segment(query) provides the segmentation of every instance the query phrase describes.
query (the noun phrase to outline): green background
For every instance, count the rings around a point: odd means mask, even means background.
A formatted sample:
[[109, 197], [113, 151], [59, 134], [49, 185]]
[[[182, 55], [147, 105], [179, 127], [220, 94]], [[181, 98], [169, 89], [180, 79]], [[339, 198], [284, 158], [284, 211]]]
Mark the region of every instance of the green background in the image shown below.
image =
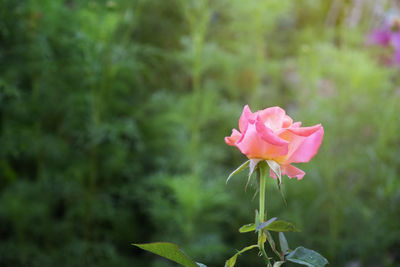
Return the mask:
[[[247, 178], [245, 172], [225, 183], [227, 175], [247, 159], [237, 149], [226, 145], [224, 139], [237, 125], [243, 106], [248, 103], [253, 111], [276, 105], [283, 107], [291, 117], [307, 126], [322, 123], [326, 133], [319, 152], [310, 163], [296, 165], [307, 173], [302, 181], [284, 178], [284, 190], [289, 205], [285, 207], [273, 179], [268, 180], [267, 205], [268, 217], [277, 217], [294, 223], [302, 232], [286, 234], [292, 249], [301, 245], [319, 252], [329, 260], [331, 266], [400, 266], [400, 77], [398, 68], [381, 65], [379, 57], [391, 54], [390, 49], [366, 46], [365, 36], [382, 19], [374, 12], [379, 9], [373, 1], [271, 0], [126, 0], [116, 1], [40, 0], [0, 0], [0, 266], [176, 266], [129, 244], [159, 241], [174, 242], [197, 261], [212, 266], [220, 266], [238, 250], [256, 242], [256, 234], [239, 234], [238, 227], [253, 222], [257, 199], [252, 200], [255, 190], [254, 184], [244, 191]], [[256, 251], [238, 257], [238, 266], [264, 266]]]

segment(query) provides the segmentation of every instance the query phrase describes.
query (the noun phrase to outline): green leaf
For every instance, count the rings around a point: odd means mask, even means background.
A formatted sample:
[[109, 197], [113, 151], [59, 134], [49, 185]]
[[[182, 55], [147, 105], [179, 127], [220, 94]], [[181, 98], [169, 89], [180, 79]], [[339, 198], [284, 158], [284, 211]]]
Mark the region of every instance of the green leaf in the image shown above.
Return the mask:
[[[269, 223], [264, 227], [262, 227], [263, 223], [258, 225], [265, 230], [267, 230], [277, 232], [297, 232], [301, 231], [299, 230], [291, 223], [284, 221], [280, 220], [276, 220]], [[255, 224], [251, 223], [252, 224], [246, 224], [239, 228], [239, 232], [241, 233], [245, 233], [253, 231], [256, 231], [256, 227]], [[269, 220], [276, 219], [277, 218], [273, 218]], [[268, 221], [264, 223], [265, 225]]]
[[318, 253], [312, 250], [304, 248], [305, 247], [297, 247], [297, 248], [286, 256], [286, 260], [311, 267], [322, 267], [329, 263], [328, 262], [327, 259]]
[[232, 176], [236, 175], [238, 173], [248, 166], [250, 164], [250, 160], [248, 160], [241, 165], [229, 175], [226, 181], [227, 184], [228, 182]]
[[243, 225], [243, 226], [239, 228], [239, 232], [241, 233], [252, 232], [250, 231], [255, 231], [256, 228], [254, 223], [250, 223], [252, 224]]
[[276, 218], [278, 217], [274, 217], [265, 222], [261, 223], [256, 226], [256, 230], [257, 232], [265, 228], [278, 219]]
[[153, 253], [173, 261], [187, 267], [197, 267], [202, 265], [199, 265], [189, 257], [182, 251], [179, 248], [176, 244], [165, 242], [154, 242], [156, 243], [138, 244], [131, 244], [138, 247], [142, 249]]
[[279, 239], [281, 251], [284, 255], [289, 251], [289, 246], [287, 241], [283, 233], [281, 232], [279, 232]]
[[233, 267], [235, 264], [238, 256], [242, 253], [249, 250], [254, 248], [258, 248], [258, 245], [251, 245], [253, 246], [249, 246], [244, 248], [238, 252], [233, 256], [225, 262], [225, 267]]
[[283, 261], [278, 261], [274, 263], [273, 267], [279, 267], [284, 263], [286, 262]]
[[280, 220], [276, 220], [278, 221], [274, 221], [268, 225], [265, 229], [270, 231], [281, 232], [300, 232], [292, 223]]

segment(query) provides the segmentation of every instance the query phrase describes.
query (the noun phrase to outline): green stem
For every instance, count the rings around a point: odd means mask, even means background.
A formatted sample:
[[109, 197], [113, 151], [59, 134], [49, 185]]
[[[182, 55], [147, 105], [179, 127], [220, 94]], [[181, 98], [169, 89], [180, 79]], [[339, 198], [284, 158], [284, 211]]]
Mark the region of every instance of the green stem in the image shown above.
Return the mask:
[[261, 166], [264, 164], [260, 164], [260, 187], [260, 191], [259, 208], [260, 212], [259, 210], [260, 221], [262, 224], [265, 220], [266, 215], [265, 208], [265, 195], [266, 183], [265, 170], [264, 166]]
[[[260, 163], [259, 165], [259, 169], [260, 187], [259, 210], [260, 223], [264, 222], [266, 218], [265, 203], [266, 182], [267, 170], [268, 172], [268, 170], [265, 165], [266, 164]], [[263, 237], [263, 231], [259, 231], [258, 242], [259, 248], [268, 266], [272, 266], [269, 258], [265, 250], [264, 246], [264, 242], [262, 241]]]

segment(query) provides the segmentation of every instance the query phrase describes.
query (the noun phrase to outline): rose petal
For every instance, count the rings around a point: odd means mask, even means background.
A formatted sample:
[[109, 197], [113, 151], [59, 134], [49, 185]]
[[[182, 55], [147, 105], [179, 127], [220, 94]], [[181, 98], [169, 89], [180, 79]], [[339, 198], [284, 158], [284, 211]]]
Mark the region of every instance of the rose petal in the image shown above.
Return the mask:
[[[317, 152], [320, 145], [322, 141], [323, 133], [323, 129], [321, 124], [310, 127], [292, 127], [289, 129], [284, 129], [279, 133], [279, 137], [288, 141], [289, 143], [288, 152], [285, 156], [274, 159], [281, 164], [287, 165], [293, 162], [308, 162]], [[310, 134], [307, 136], [305, 135]]]
[[318, 125], [307, 127], [300, 127], [288, 128], [288, 130], [297, 135], [304, 136], [308, 136], [314, 133], [322, 127], [321, 124], [316, 124]]
[[259, 134], [263, 140], [273, 145], [280, 146], [288, 146], [289, 142], [279, 137], [270, 129], [266, 127], [259, 117], [257, 117], [256, 122], [256, 129]]
[[311, 160], [315, 155], [317, 153], [323, 139], [324, 131], [322, 125], [316, 132], [307, 137], [298, 136], [294, 135], [292, 141], [290, 142], [288, 155], [284, 163], [290, 163], [307, 162]]
[[241, 138], [242, 134], [238, 131], [235, 129], [233, 129], [232, 132], [231, 136], [227, 137], [225, 137], [225, 141], [228, 145], [232, 146], [235, 145], [236, 141], [237, 141]]
[[286, 175], [290, 178], [294, 178], [295, 177], [299, 180], [300, 180], [304, 177], [305, 173], [305, 172], [298, 168], [291, 165], [285, 165], [281, 166], [282, 175]]
[[292, 118], [287, 115], [285, 115], [283, 122], [283, 123], [282, 127], [285, 128], [287, 128], [291, 126], [293, 122]]
[[286, 115], [285, 111], [282, 108], [278, 107], [271, 107], [257, 112], [257, 114], [268, 128], [275, 130], [282, 128], [283, 123]]
[[287, 143], [281, 146], [274, 145], [270, 143], [265, 141], [258, 132], [256, 128], [255, 124], [248, 123], [246, 131], [242, 135], [241, 139], [236, 142], [236, 146], [240, 149], [240, 151], [244, 154], [249, 158], [270, 159], [274, 157], [286, 155], [288, 151], [288, 147]]
[[251, 111], [248, 105], [245, 105], [243, 111], [239, 120], [239, 131], [243, 133], [246, 129], [249, 122], [251, 123], [254, 119], [254, 115]]
[[[294, 178], [295, 177], [300, 180], [301, 179], [304, 177], [305, 173], [305, 172], [291, 165], [281, 165], [281, 171], [282, 175], [286, 175], [290, 178]], [[270, 177], [274, 178], [275, 179], [277, 178], [275, 173], [270, 169]]]
[[296, 128], [301, 127], [302, 123], [303, 122], [296, 122], [292, 124], [291, 127], [292, 128]]

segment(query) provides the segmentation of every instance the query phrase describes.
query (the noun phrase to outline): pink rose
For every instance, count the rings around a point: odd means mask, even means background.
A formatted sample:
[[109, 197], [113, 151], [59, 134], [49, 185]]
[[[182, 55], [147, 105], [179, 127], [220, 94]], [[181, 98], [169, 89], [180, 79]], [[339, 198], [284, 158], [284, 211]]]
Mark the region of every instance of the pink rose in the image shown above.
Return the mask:
[[[250, 159], [272, 160], [276, 162], [280, 165], [282, 174], [285, 174], [291, 178], [296, 177], [301, 180], [304, 176], [305, 172], [291, 165], [293, 163], [309, 162], [317, 152], [321, 144], [324, 134], [324, 130], [321, 124], [309, 127], [300, 127], [302, 122], [294, 122], [281, 107], [272, 107], [252, 113], [248, 105], [246, 105], [239, 120], [239, 131], [233, 128], [231, 136], [225, 138], [225, 142], [229, 145], [238, 147], [240, 151]], [[270, 176], [276, 177], [271, 171]]]

